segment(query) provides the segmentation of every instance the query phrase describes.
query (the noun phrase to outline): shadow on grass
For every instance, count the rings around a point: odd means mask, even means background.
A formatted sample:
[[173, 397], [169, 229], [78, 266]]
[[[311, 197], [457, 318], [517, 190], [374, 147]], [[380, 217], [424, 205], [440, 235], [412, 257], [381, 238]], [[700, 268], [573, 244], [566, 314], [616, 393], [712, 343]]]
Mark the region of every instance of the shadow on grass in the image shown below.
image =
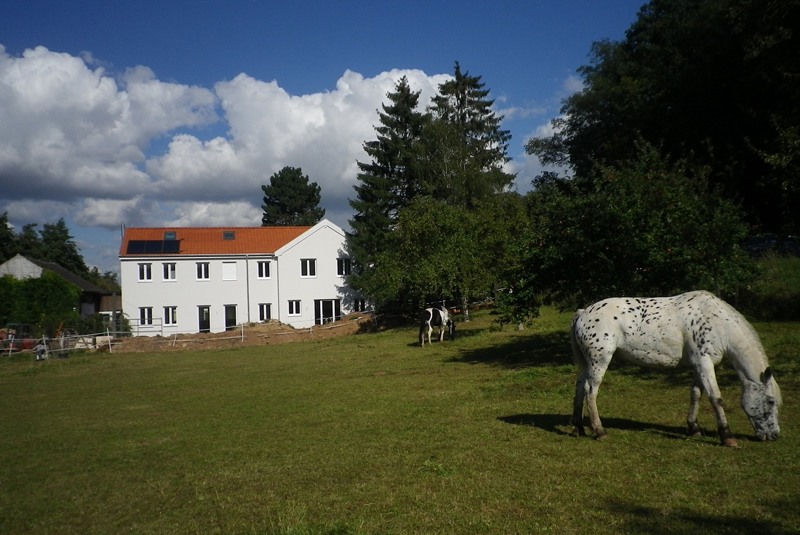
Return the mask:
[[[569, 414], [532, 414], [528, 413], [497, 417], [506, 424], [534, 427], [559, 435], [570, 435], [572, 431]], [[682, 427], [643, 422], [622, 418], [606, 417], [601, 420], [606, 431], [618, 430], [633, 431], [638, 431], [657, 434], [670, 439], [687, 440], [686, 429]], [[704, 437], [716, 437], [716, 433], [710, 433], [706, 431]], [[750, 437], [740, 436], [736, 435], [737, 440], [746, 440]], [[585, 422], [587, 433], [589, 430], [588, 421]]]
[[[707, 533], [741, 535], [756, 533], [766, 535], [786, 535], [797, 532], [790, 528], [783, 527], [776, 521], [756, 519], [751, 517], [739, 516], [702, 515], [687, 508], [662, 510], [657, 508], [636, 505], [615, 499], [607, 502], [604, 506], [613, 516], [624, 519], [619, 528], [619, 533], [634, 534], [646, 533], [658, 535], [663, 534], [693, 535], [697, 533]], [[776, 518], [784, 517], [789, 525], [794, 524], [791, 511], [797, 511], [798, 503], [781, 503], [766, 504], [773, 512]]]
[[511, 368], [573, 364], [568, 334], [565, 330], [564, 332], [559, 332], [518, 337], [510, 341], [502, 344], [463, 351], [460, 356], [452, 358], [451, 362], [463, 362], [471, 364], [484, 364], [500, 366]]
[[[573, 359], [568, 330], [548, 333], [517, 337], [508, 342], [489, 347], [482, 347], [463, 351], [458, 357], [451, 358], [449, 362], [462, 362], [472, 364], [484, 364], [514, 368], [560, 365], [573, 365]], [[692, 383], [691, 369], [684, 367], [665, 369], [653, 369], [627, 363], [618, 357], [614, 357], [609, 368], [609, 373], [620, 373], [645, 380], [664, 381], [673, 386], [685, 386], [688, 390]], [[728, 362], [724, 361], [716, 368], [718, 384], [722, 387], [740, 384], [738, 377]], [[472, 336], [482, 331], [466, 331], [462, 336]]]

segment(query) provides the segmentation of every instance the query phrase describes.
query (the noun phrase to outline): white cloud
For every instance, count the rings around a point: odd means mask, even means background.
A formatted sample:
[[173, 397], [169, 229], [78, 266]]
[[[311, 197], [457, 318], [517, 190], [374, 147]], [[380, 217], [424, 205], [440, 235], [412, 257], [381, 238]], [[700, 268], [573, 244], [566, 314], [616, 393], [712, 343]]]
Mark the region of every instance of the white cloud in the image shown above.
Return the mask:
[[93, 227], [115, 228], [127, 223], [138, 222], [143, 219], [142, 214], [147, 209], [143, 204], [142, 196], [138, 195], [133, 198], [124, 200], [106, 199], [86, 199], [80, 204], [80, 208], [74, 216], [75, 222], [82, 226]]
[[[357, 174], [357, 161], [367, 159], [362, 143], [375, 137], [376, 114], [401, 76], [406, 76], [413, 90], [421, 91], [420, 106], [423, 110], [449, 75], [428, 75], [418, 70], [390, 70], [369, 78], [348, 69], [330, 89], [304, 95], [291, 95], [275, 81], [262, 81], [243, 73], [230, 80], [218, 81], [211, 89], [160, 81], [147, 66], [135, 66], [116, 76], [88, 52], [75, 56], [38, 47], [27, 50], [20, 56], [10, 56], [0, 44], [0, 213], [7, 211], [13, 224], [52, 222], [61, 217], [86, 229], [118, 229], [120, 225], [260, 225], [262, 194], [260, 186], [285, 165], [298, 167], [322, 188], [322, 202], [328, 216], [344, 226], [350, 216], [347, 201], [352, 196]], [[205, 138], [203, 126], [223, 125]]]
[[229, 131], [228, 137], [203, 141], [195, 136], [186, 134], [174, 137], [166, 153], [147, 161], [147, 171], [155, 181], [155, 190], [165, 199], [230, 200], [246, 200], [258, 207], [261, 201], [261, 185], [269, 182], [269, 177], [285, 166], [300, 167], [312, 182], [320, 183], [324, 203], [333, 200], [343, 201], [351, 195], [357, 172], [356, 160], [364, 159], [363, 142], [375, 136], [373, 127], [378, 121], [377, 111], [401, 76], [405, 75], [413, 89], [422, 91], [420, 106], [424, 108], [447, 76], [428, 76], [417, 70], [393, 70], [369, 79], [349, 70], [338, 80], [333, 91], [297, 96], [290, 95], [274, 81], [266, 82], [241, 74], [229, 81], [218, 82], [215, 88]]
[[164, 226], [204, 226], [208, 227], [221, 226], [259, 226], [261, 222], [261, 211], [248, 202], [238, 201], [224, 202], [202, 202], [177, 203], [174, 208], [175, 219], [164, 221]]
[[206, 89], [158, 82], [147, 68], [136, 68], [123, 75], [121, 85], [101, 68], [91, 69], [84, 59], [63, 53], [52, 52], [43, 47], [26, 50], [21, 57], [10, 57], [0, 46], [0, 200], [31, 199], [129, 198], [148, 189], [150, 179], [140, 168], [145, 159], [145, 151], [153, 138], [174, 129], [205, 124], [216, 120], [214, 94]]
[[567, 96], [581, 91], [585, 88], [584, 84], [583, 79], [578, 76], [573, 74], [567, 77], [562, 85], [562, 90]]

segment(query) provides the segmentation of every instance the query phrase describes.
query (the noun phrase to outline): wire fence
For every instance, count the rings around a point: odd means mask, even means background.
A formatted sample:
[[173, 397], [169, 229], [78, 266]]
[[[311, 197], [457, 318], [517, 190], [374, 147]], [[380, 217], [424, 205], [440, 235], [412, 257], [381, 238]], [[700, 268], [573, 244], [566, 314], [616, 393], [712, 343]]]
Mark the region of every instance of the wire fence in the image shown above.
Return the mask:
[[44, 337], [35, 339], [35, 345], [30, 338], [25, 345], [20, 339], [8, 341], [3, 351], [4, 355], [31, 354], [38, 360], [43, 360], [55, 357], [62, 358], [67, 357], [70, 351], [79, 350], [91, 350], [107, 349], [112, 353], [114, 344], [123, 336], [130, 336], [130, 332], [114, 331], [109, 329], [103, 332], [82, 334], [70, 333], [63, 333], [54, 337]]

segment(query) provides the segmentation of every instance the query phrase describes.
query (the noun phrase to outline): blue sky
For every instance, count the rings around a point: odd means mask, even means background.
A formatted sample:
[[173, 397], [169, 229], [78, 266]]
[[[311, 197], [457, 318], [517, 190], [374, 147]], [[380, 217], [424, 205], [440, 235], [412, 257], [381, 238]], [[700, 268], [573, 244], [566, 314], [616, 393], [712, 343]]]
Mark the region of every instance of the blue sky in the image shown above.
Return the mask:
[[611, 1], [379, 2], [131, 1], [6, 1], [0, 19], [0, 194], [0, 209], [18, 229], [25, 223], [51, 223], [63, 216], [88, 264], [116, 271], [121, 226], [224, 226], [260, 224], [261, 184], [286, 164], [299, 167], [320, 186], [328, 218], [346, 228], [357, 160], [366, 160], [361, 143], [374, 138], [377, 110], [399, 77], [405, 75], [426, 100], [452, 72], [455, 60], [470, 74], [480, 75], [512, 135], [509, 170], [518, 174], [516, 188], [523, 193], [541, 167], [523, 151], [527, 138], [546, 131], [550, 120], [558, 115], [562, 99], [580, 87], [576, 69], [588, 62], [592, 42], [602, 39], [621, 40], [644, 1]]

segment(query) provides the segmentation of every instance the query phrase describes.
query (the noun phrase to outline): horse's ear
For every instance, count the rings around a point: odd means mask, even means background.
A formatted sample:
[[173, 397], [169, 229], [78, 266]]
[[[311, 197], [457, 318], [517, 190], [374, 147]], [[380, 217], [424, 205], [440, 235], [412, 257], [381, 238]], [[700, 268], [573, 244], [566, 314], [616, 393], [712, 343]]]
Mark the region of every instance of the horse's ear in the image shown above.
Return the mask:
[[768, 384], [773, 377], [771, 367], [767, 367], [765, 371], [761, 374], [761, 379], [764, 384]]

